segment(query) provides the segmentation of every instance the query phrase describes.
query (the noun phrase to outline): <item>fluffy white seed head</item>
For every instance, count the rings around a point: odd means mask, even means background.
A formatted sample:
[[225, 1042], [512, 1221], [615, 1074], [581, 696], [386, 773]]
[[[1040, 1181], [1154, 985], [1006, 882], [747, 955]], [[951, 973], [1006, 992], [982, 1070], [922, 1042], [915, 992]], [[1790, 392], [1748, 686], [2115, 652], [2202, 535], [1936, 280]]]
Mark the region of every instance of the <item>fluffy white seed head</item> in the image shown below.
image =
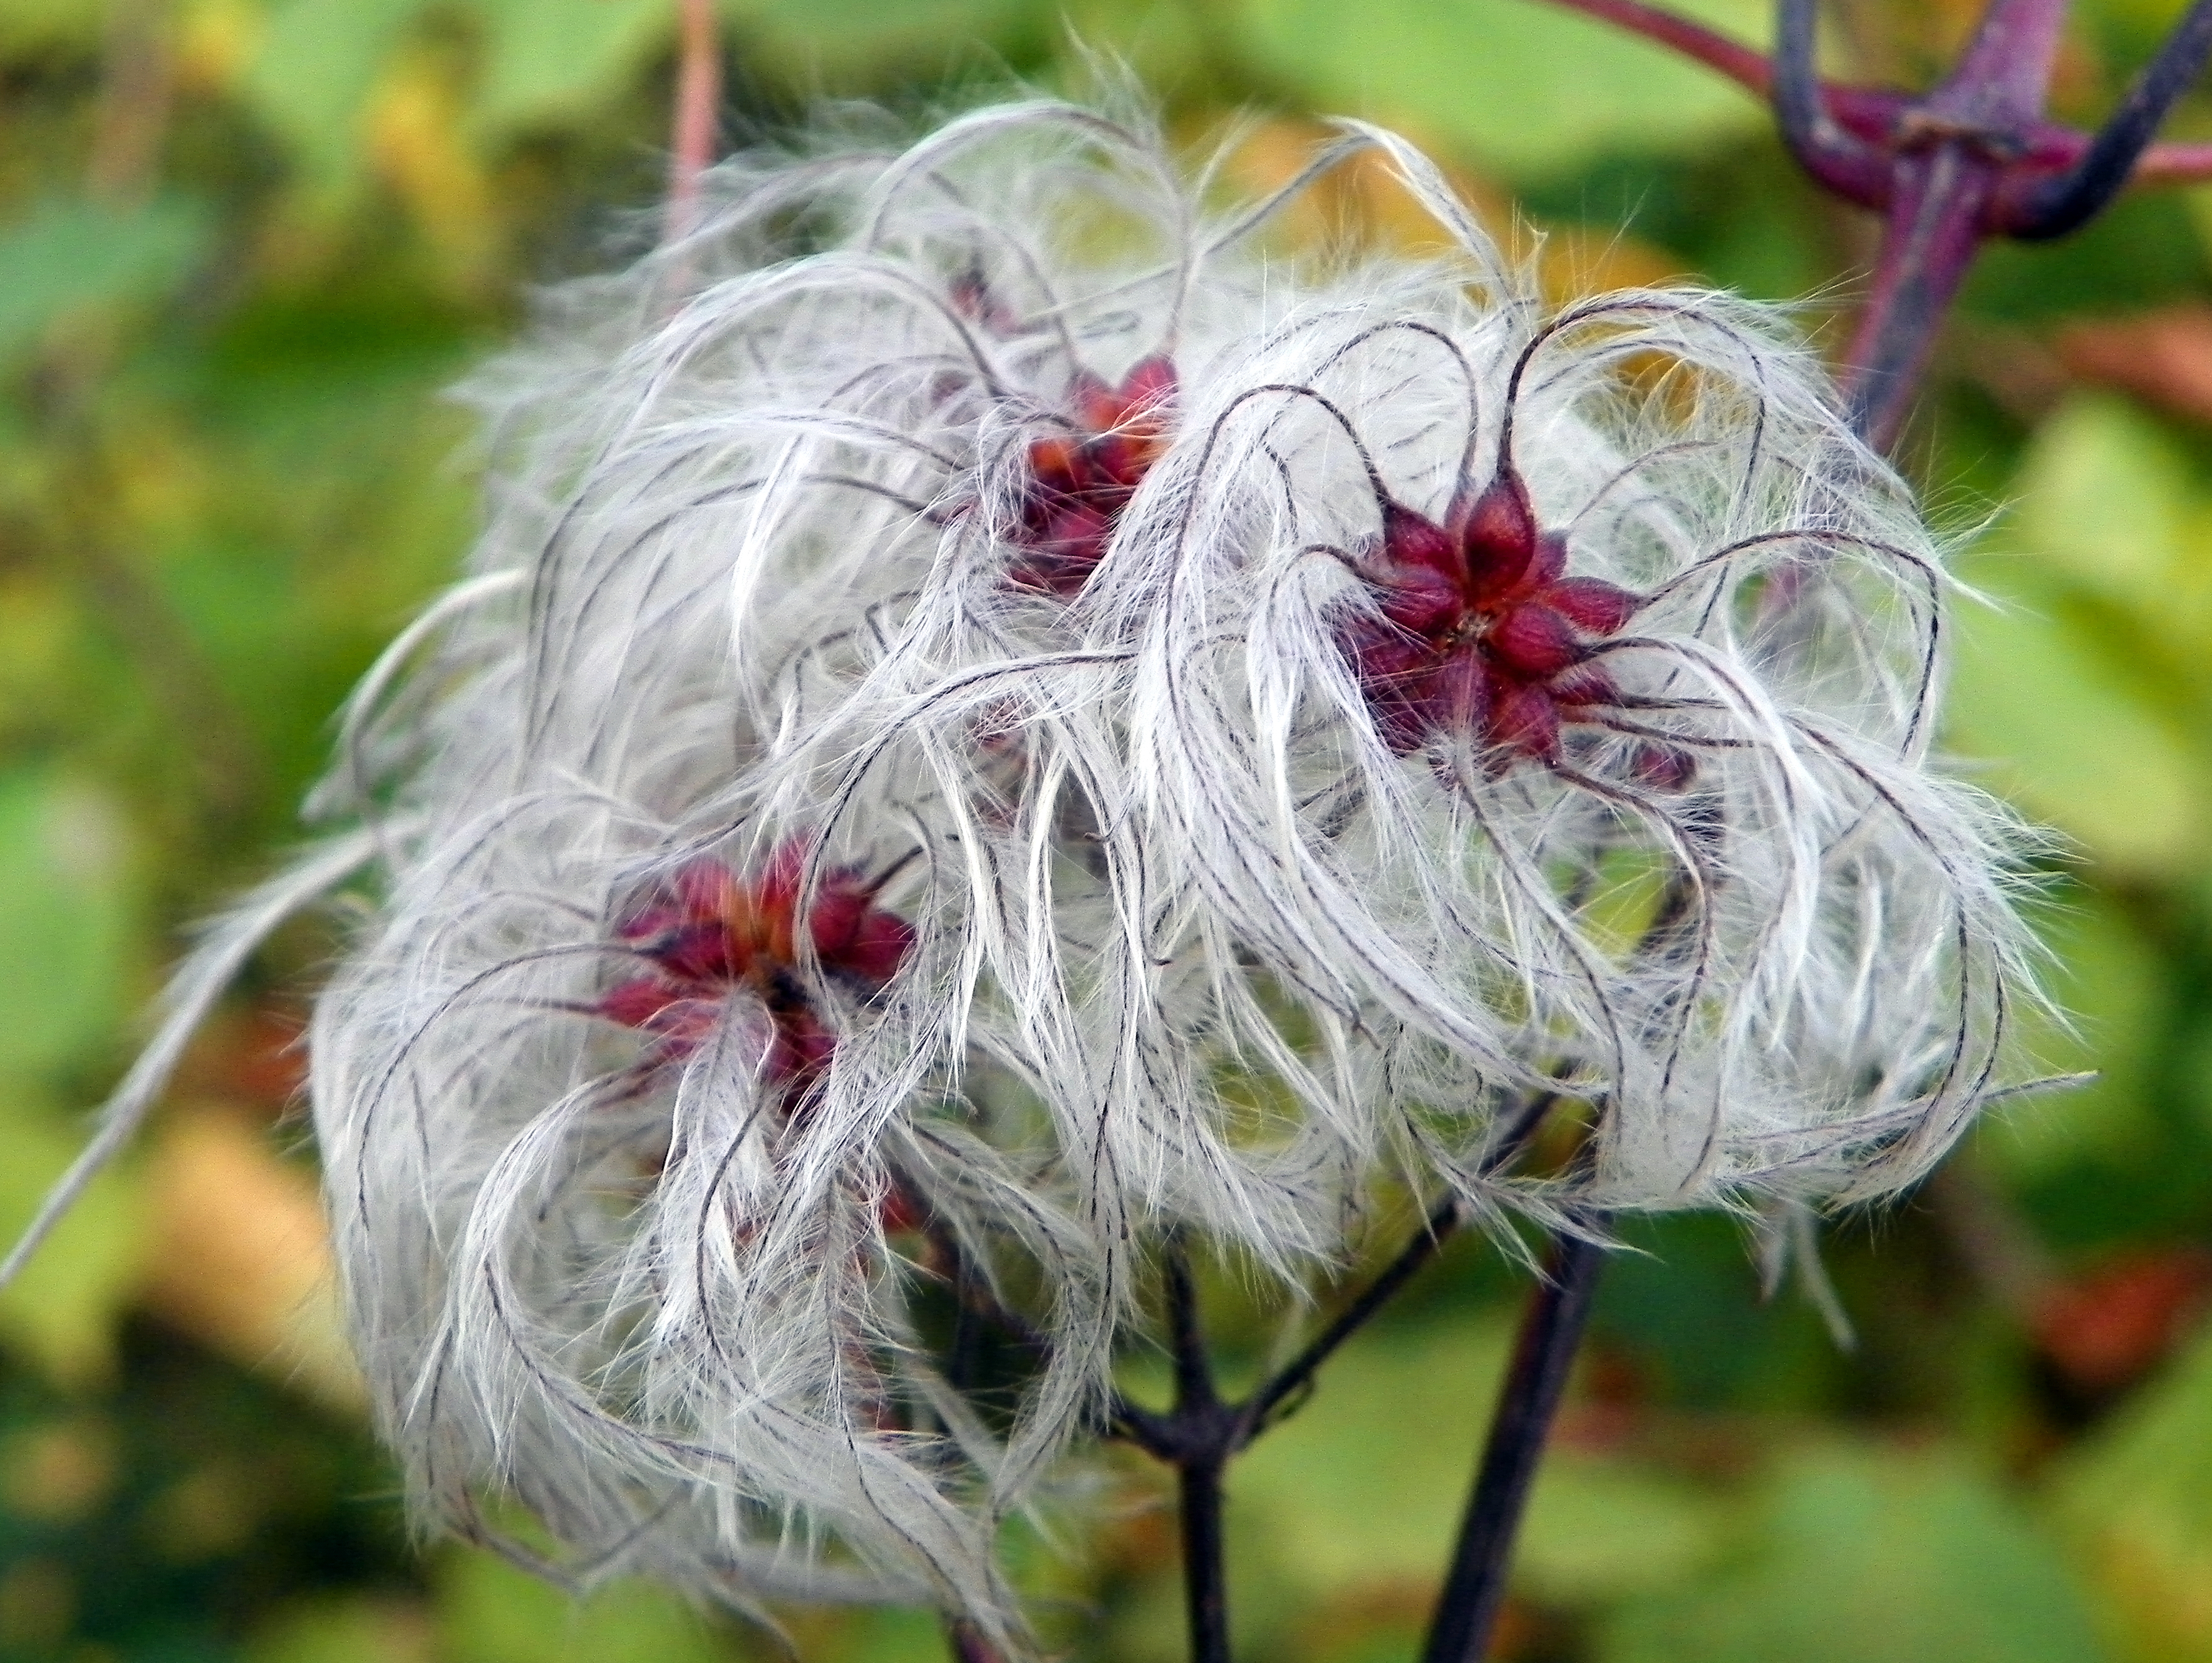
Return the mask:
[[[1773, 315], [1724, 295], [1678, 290], [1609, 294], [1553, 312], [1511, 284], [1420, 157], [1394, 146], [1408, 182], [1461, 236], [1462, 258], [1423, 272], [1379, 271], [1297, 308], [1190, 395], [1180, 442], [1148, 478], [1089, 598], [1093, 639], [1126, 643], [1127, 859], [1143, 871], [1160, 921], [1126, 943], [1131, 977], [1161, 982], [1191, 957], [1259, 991], [1206, 1014], [1246, 1045], [1284, 1026], [1284, 1003], [1364, 1059], [1352, 1101], [1310, 1106], [1436, 1171], [1478, 1204], [1644, 1209], [1881, 1195], [1922, 1175], [1999, 1082], [2008, 1001], [2021, 997], [2028, 944], [2008, 893], [2027, 837], [1996, 803], [1929, 766], [1949, 596], [1941, 553], [1898, 478], [1843, 429], [1820, 372]], [[1587, 1122], [1570, 1160], [1516, 1178], [1514, 1158], [1554, 1097]], [[1160, 1028], [1188, 1029], [1189, 1007], [1164, 990], [1145, 1002]]]
[[[992, 1540], [1070, 1435], [1094, 1420], [1147, 1246], [1174, 1229], [1235, 1245], [1288, 1279], [1338, 1258], [1381, 1176], [1571, 1223], [1596, 1209], [1857, 1200], [1922, 1174], [2005, 1076], [2006, 1011], [2028, 985], [2008, 886], [2026, 838], [1994, 804], [1929, 765], [1948, 583], [1904, 487], [1844, 431], [1818, 370], [1771, 314], [1711, 293], [1639, 290], [1549, 310], [1414, 150], [1355, 125], [1278, 198], [1222, 208], [1142, 123], [1041, 101], [976, 112], [908, 148], [861, 140], [726, 166], [700, 231], [621, 275], [556, 291], [535, 339], [477, 381], [492, 436], [488, 524], [470, 576], [400, 639], [356, 696], [318, 813], [360, 823], [213, 937], [100, 1148], [143, 1111], [188, 1024], [272, 918], [366, 864], [375, 902], [315, 1014], [313, 1097], [344, 1286], [380, 1416], [425, 1516], [572, 1581], [641, 1570], [741, 1605], [766, 1596], [937, 1600], [1019, 1643]], [[1319, 271], [1267, 249], [1272, 211], [1346, 153], [1379, 148], [1454, 243], [1449, 257]], [[950, 1338], [964, 1306], [1035, 1361], [1022, 1390], [978, 1393]], [[558, 1546], [542, 1556], [501, 1531], [501, 1503], [526, 1508]]]
[[[1176, 370], [1215, 356], [1267, 310], [1248, 247], [1266, 204], [1225, 222], [1202, 212], [1152, 133], [1060, 105], [982, 111], [902, 152], [865, 149], [723, 170], [720, 218], [627, 274], [555, 295], [539, 341], [479, 381], [496, 439], [491, 517], [471, 580], [410, 637], [361, 697], [325, 810], [353, 796], [386, 826], [380, 910], [317, 1008], [313, 1094], [348, 1292], [386, 1427], [433, 1518], [482, 1534], [482, 1491], [509, 1492], [552, 1529], [584, 1575], [645, 1569], [723, 1596], [796, 1591], [940, 1599], [1003, 1633], [1011, 1624], [989, 1553], [993, 1526], [1097, 1404], [1114, 1318], [1129, 1288], [1132, 1183], [1095, 1144], [1108, 1051], [1061, 972], [1060, 936], [1112, 916], [1104, 886], [1085, 875], [1062, 901], [1043, 874], [1084, 863], [1081, 814], [1114, 792], [1113, 726], [1082, 672], [1120, 659], [1067, 651], [1060, 624], [1143, 460], [1093, 454], [1123, 427], [1162, 444]], [[925, 1325], [970, 1294], [1025, 1313], [1043, 1360], [1021, 1400], [979, 1412], [933, 1359]], [[1089, 748], [1036, 743], [1055, 707]]]
[[[485, 1480], [509, 1486], [585, 1556], [726, 1588], [866, 1565], [890, 1593], [922, 1591], [998, 1622], [990, 1530], [1095, 1403], [1142, 1243], [1170, 1226], [1242, 1243], [1285, 1273], [1334, 1254], [1378, 1171], [1443, 1179], [1484, 1209], [1658, 1208], [1875, 1195], [1922, 1173], [1990, 1090], [2023, 945], [2003, 875], [2019, 836], [1990, 803], [1929, 768], [1947, 583], [1903, 486], [1842, 429], [1819, 372], [1771, 315], [1710, 293], [1638, 291], [1547, 311], [1415, 152], [1365, 129], [1457, 242], [1452, 259], [1310, 277], [1250, 253], [1265, 208], [1210, 218], [1150, 134], [1060, 106], [982, 111], [911, 148], [732, 169], [720, 224], [568, 302], [573, 322], [500, 381], [512, 455], [477, 577], [402, 696], [362, 722], [357, 750], [398, 802], [383, 914], [319, 1008], [315, 1094], [356, 1309], [394, 1435], [434, 1508], [465, 1523]], [[979, 1415], [932, 1361], [913, 1300], [931, 1276], [986, 1289], [1033, 1325], [1039, 1375], [1012, 1417]], [[1564, 1102], [1583, 1130], [1537, 1167], [1524, 1147]]]

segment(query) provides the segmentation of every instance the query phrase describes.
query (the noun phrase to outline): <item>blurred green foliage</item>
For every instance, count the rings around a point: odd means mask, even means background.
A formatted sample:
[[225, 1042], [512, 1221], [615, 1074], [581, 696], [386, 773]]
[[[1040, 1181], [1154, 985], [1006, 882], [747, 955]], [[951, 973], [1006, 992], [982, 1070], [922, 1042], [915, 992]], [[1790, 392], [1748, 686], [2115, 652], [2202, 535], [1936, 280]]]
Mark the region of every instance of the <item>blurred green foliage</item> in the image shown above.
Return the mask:
[[[1502, 1653], [1550, 1663], [2207, 1663], [2212, 1644], [2212, 190], [2137, 198], [2065, 247], [1993, 252], [1946, 342], [1911, 458], [1990, 606], [1962, 612], [1951, 738], [1986, 777], [2063, 835], [2040, 907], [2069, 1026], [2039, 1034], [2050, 1066], [2100, 1069], [2095, 1084], [1997, 1117], [1923, 1193], [1885, 1217], [1838, 1222], [1830, 1265], [1859, 1338], [1842, 1351], [1794, 1293], [1764, 1299], [1738, 1228], [1712, 1217], [1648, 1225], [1607, 1273], [1595, 1334], [1526, 1532]], [[0, 0], [0, 1234], [24, 1219], [125, 1059], [183, 926], [272, 863], [328, 746], [330, 713], [380, 643], [453, 568], [472, 528], [469, 423], [440, 393], [520, 325], [531, 283], [602, 264], [650, 223], [673, 74], [673, 0]], [[609, 1588], [580, 1607], [495, 1560], [451, 1546], [417, 1554], [313, 1304], [312, 1178], [285, 1113], [297, 1083], [288, 1035], [328, 941], [306, 925], [276, 941], [187, 1069], [166, 1126], [97, 1189], [0, 1308], [0, 1659], [503, 1663], [772, 1658], [776, 1641], [641, 1587]], [[1533, 0], [727, 0], [726, 134], [772, 134], [821, 97], [872, 96], [917, 113], [968, 101], [1017, 77], [1080, 87], [1086, 51], [1129, 62], [1194, 137], [1245, 109], [1287, 143], [1316, 109], [1399, 123], [1449, 160], [1486, 210], [1547, 231], [1558, 283], [1675, 274], [1793, 302], [1831, 336], [1869, 234], [1796, 180], [1755, 106], [1729, 85]], [[1231, 1475], [1232, 1591], [1243, 1654], [1292, 1663], [1376, 1663], [1412, 1654], [1487, 1410], [1520, 1279], [1489, 1247], [1459, 1242]], [[1158, 1473], [1109, 1451], [1080, 1511], [1017, 1547], [1048, 1636], [1071, 1657], [1168, 1662], [1181, 1650], [1173, 1530]], [[1833, 47], [1866, 78], [1924, 78], [1972, 21], [1958, 1], [1843, 0]], [[2173, 14], [2172, 0], [2097, 0], [2079, 15], [2061, 68], [2061, 102], [2093, 118]], [[889, 1663], [944, 1655], [923, 1613], [782, 1613], [803, 1655]], [[1255, 1371], [1285, 1339], [1224, 1274], [1208, 1295], [1231, 1373]], [[1766, 24], [1749, 0], [1698, 0], [1698, 15], [1756, 40]]]

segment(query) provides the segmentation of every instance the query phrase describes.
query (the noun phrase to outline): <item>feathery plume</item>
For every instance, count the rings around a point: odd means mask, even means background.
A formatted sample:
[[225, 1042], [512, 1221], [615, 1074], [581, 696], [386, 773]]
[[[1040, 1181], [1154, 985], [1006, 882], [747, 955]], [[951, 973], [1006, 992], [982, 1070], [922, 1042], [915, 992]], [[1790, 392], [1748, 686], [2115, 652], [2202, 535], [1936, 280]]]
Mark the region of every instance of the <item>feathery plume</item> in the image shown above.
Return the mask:
[[[1364, 1058], [1357, 1112], [1481, 1206], [1673, 1208], [1782, 1196], [1845, 1201], [1888, 1191], [1924, 1173], [1998, 1081], [2008, 1003], [2027, 987], [2028, 941], [2010, 899], [2027, 836], [1996, 804], [1929, 765], [1950, 582], [1901, 482], [1849, 434], [1818, 369], [1772, 314], [1722, 295], [1654, 289], [1597, 296], [1553, 313], [1511, 278], [1431, 166], [1399, 140], [1373, 136], [1458, 245], [1457, 259], [1310, 300], [1186, 398], [1183, 440], [1151, 472], [1094, 587], [1097, 637], [1128, 645], [1129, 844], [1170, 921], [1131, 941], [1131, 972], [1193, 953], [1225, 984], [1255, 978]], [[1520, 1111], [1565, 1100], [1588, 1126], [1569, 1167], [1516, 1180], [1504, 1174], [1530, 1131]], [[1281, 1016], [1246, 997], [1237, 1039], [1264, 1039]]]
[[[331, 790], [408, 813], [386, 842], [381, 911], [317, 1007], [313, 1093], [346, 1288], [386, 1428], [432, 1520], [484, 1535], [483, 1489], [510, 1493], [552, 1529], [583, 1576], [642, 1569], [726, 1598], [807, 1589], [940, 1600], [1004, 1638], [1016, 1625], [990, 1557], [993, 1528], [1099, 1402], [1114, 1317], [1128, 1291], [1126, 1194], [1089, 1154], [1102, 1100], [1081, 1053], [1091, 1033], [1054, 944], [1110, 902], [1089, 874], [1035, 893], [1031, 867], [1084, 840], [1064, 778], [1079, 766], [1091, 813], [1111, 797], [1113, 727], [1100, 710], [1072, 708], [1052, 734], [1063, 676], [1117, 657], [1067, 650], [1061, 621], [1170, 436], [1182, 375], [1242, 332], [1260, 289], [1244, 249], [1268, 205], [1210, 219], [1148, 129], [1045, 101], [976, 112], [910, 147], [736, 161], [716, 174], [699, 231], [625, 274], [556, 294], [539, 341], [478, 381], [501, 448], [472, 597], [404, 644], [412, 668], [380, 672], [348, 728], [349, 763]], [[920, 1312], [941, 1284], [1032, 1325], [1038, 1374], [1018, 1404], [971, 1404], [933, 1360]]]
[[[378, 901], [315, 1012], [312, 1093], [344, 1288], [380, 1416], [423, 1516], [571, 1581], [640, 1570], [745, 1606], [765, 1596], [936, 1600], [1011, 1645], [1021, 1625], [992, 1557], [995, 1528], [1100, 1407], [1146, 1245], [1188, 1229], [1247, 1248], [1286, 1279], [1341, 1256], [1369, 1185], [1392, 1166], [1491, 1211], [1852, 1201], [1911, 1182], [1995, 1091], [2027, 948], [2008, 896], [2024, 835], [1996, 806], [1929, 765], [1948, 580], [1903, 485], [1846, 432], [1820, 373], [1774, 317], [1725, 295], [1637, 290], [1548, 312], [1417, 151], [1355, 123], [1278, 196], [1218, 213], [1144, 122], [1042, 101], [974, 112], [906, 149], [854, 138], [808, 155], [741, 156], [710, 176], [695, 231], [623, 274], [556, 291], [534, 341], [477, 380], [493, 439], [489, 522], [468, 578], [397, 642], [357, 694], [315, 813], [362, 822], [213, 939], [179, 1002], [189, 1020], [272, 917], [367, 868]], [[1379, 148], [1453, 241], [1445, 258], [1318, 271], [1261, 247], [1273, 210], [1353, 149]], [[1018, 1402], [976, 1395], [933, 1327], [949, 1307], [991, 1312], [1035, 1362]], [[520, 1503], [559, 1545], [544, 1557], [501, 1533], [489, 1496]], [[110, 1148], [156, 1092], [175, 1034], [118, 1100]], [[1548, 1167], [1525, 1159], [1539, 1118], [1572, 1112], [1583, 1130]]]

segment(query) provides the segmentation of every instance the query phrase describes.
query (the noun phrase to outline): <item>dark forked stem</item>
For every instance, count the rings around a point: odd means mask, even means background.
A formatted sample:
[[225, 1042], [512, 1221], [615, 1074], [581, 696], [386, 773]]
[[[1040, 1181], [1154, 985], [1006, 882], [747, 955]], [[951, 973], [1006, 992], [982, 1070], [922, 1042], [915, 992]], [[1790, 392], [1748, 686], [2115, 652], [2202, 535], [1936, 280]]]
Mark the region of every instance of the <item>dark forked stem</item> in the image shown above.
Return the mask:
[[1006, 1663], [1003, 1654], [973, 1625], [963, 1621], [955, 1621], [945, 1625], [946, 1641], [954, 1663]]
[[1512, 1361], [1503, 1385], [1479, 1471], [1422, 1658], [1422, 1663], [1482, 1663], [1504, 1597], [1510, 1553], [1547, 1435], [1591, 1308], [1605, 1250], [1583, 1236], [1560, 1234], [1554, 1240], [1543, 1280], [1525, 1313]]
[[1111, 1412], [1109, 1433], [1129, 1441], [1176, 1471], [1191, 1663], [1230, 1663], [1224, 1544], [1223, 1471], [1238, 1445], [1239, 1410], [1219, 1401], [1207, 1355], [1187, 1249], [1178, 1238], [1171, 1240], [1163, 1258], [1171, 1349], [1176, 1386], [1174, 1404], [1166, 1411], [1147, 1410], [1117, 1393]]
[[2212, 0], [2196, 0], [2101, 131], [2093, 137], [2051, 121], [2045, 110], [2068, 0], [1990, 0], [1968, 47], [1943, 83], [1928, 94], [1822, 83], [1815, 66], [1818, 0], [1777, 0], [1777, 49], [1771, 60], [1749, 47], [1633, 0], [1556, 0], [1687, 55], [1771, 101], [1780, 135], [1794, 157], [1823, 188], [1887, 218], [1870, 294], [1844, 358], [1841, 378], [1852, 428], [1877, 451], [1894, 448], [1942, 319], [1984, 242], [1996, 236], [2045, 241], [2069, 234], [2104, 210], [2130, 181], [2169, 182], [2212, 176], [2212, 146], [2152, 143], [2157, 126], [2212, 56]]
[[1890, 162], [1878, 148], [1844, 130], [1829, 114], [1816, 69], [1817, 0], [1778, 0], [1777, 46], [1771, 70], [1771, 95], [1778, 131], [1795, 160], [1824, 186], [1865, 206], [1882, 207], [1889, 193]]
[[2171, 107], [2197, 77], [2212, 52], [2212, 0], [2197, 0], [2130, 88], [2122, 104], [2096, 136], [2087, 155], [2071, 171], [2042, 186], [2030, 198], [2012, 235], [2027, 240], [2051, 240], [2069, 234], [2103, 210], [2127, 184]]
[[1433, 1209], [1391, 1263], [1307, 1346], [1241, 1403], [1222, 1401], [1207, 1360], [1194, 1283], [1182, 1244], [1171, 1244], [1164, 1266], [1177, 1395], [1170, 1410], [1152, 1411], [1118, 1396], [1111, 1410], [1111, 1431], [1177, 1469], [1189, 1636], [1193, 1663], [1227, 1663], [1229, 1650], [1224, 1549], [1224, 1473], [1230, 1460], [1293, 1407], [1328, 1358], [1378, 1313], [1435, 1254], [1462, 1222], [1462, 1203], [1450, 1197]]
[[1188, 1620], [1192, 1663], [1230, 1663], [1223, 1529], [1223, 1471], [1231, 1452], [1226, 1423], [1236, 1417], [1216, 1393], [1187, 1250], [1180, 1239], [1170, 1243], [1165, 1267], [1170, 1334], [1177, 1392], [1172, 1417], [1182, 1446], [1174, 1458], [1178, 1469]]
[[[1871, 294], [1845, 358], [1844, 385], [1851, 424], [1876, 450], [1888, 451], [1899, 437], [1927, 358], [1950, 305], [1985, 240], [1996, 232], [2007, 187], [2029, 158], [2042, 119], [2063, 20], [2065, 0], [1991, 0], [1955, 70], [1934, 93], [1900, 113], [1892, 131], [1887, 223]], [[1782, 0], [1784, 9], [1810, 6], [1811, 0]]]

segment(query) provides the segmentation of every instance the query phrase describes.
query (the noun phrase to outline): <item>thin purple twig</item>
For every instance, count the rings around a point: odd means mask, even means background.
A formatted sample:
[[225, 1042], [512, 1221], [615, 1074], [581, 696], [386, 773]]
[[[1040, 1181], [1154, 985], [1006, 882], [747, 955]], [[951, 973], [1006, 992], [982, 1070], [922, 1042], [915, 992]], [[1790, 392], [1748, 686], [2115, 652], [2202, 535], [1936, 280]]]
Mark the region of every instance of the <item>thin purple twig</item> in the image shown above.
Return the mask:
[[1461, 1222], [1462, 1205], [1455, 1196], [1437, 1206], [1389, 1266], [1290, 1362], [1267, 1381], [1242, 1407], [1243, 1430], [1238, 1441], [1239, 1448], [1266, 1429], [1276, 1409], [1309, 1385], [1320, 1367], [1383, 1307], [1440, 1249]]
[[1422, 1663], [1481, 1663], [1503, 1601], [1510, 1554], [1551, 1425], [1590, 1312], [1605, 1249], [1583, 1236], [1555, 1236], [1544, 1279], [1527, 1310], [1495, 1412], [1479, 1473], [1424, 1652]]
[[2155, 130], [2183, 92], [2197, 79], [2212, 49], [2212, 0], [2197, 0], [2129, 90], [2119, 108], [2101, 130], [2077, 168], [2047, 184], [2031, 200], [2014, 235], [2045, 241], [2069, 234], [2103, 210], [2140, 169]]

